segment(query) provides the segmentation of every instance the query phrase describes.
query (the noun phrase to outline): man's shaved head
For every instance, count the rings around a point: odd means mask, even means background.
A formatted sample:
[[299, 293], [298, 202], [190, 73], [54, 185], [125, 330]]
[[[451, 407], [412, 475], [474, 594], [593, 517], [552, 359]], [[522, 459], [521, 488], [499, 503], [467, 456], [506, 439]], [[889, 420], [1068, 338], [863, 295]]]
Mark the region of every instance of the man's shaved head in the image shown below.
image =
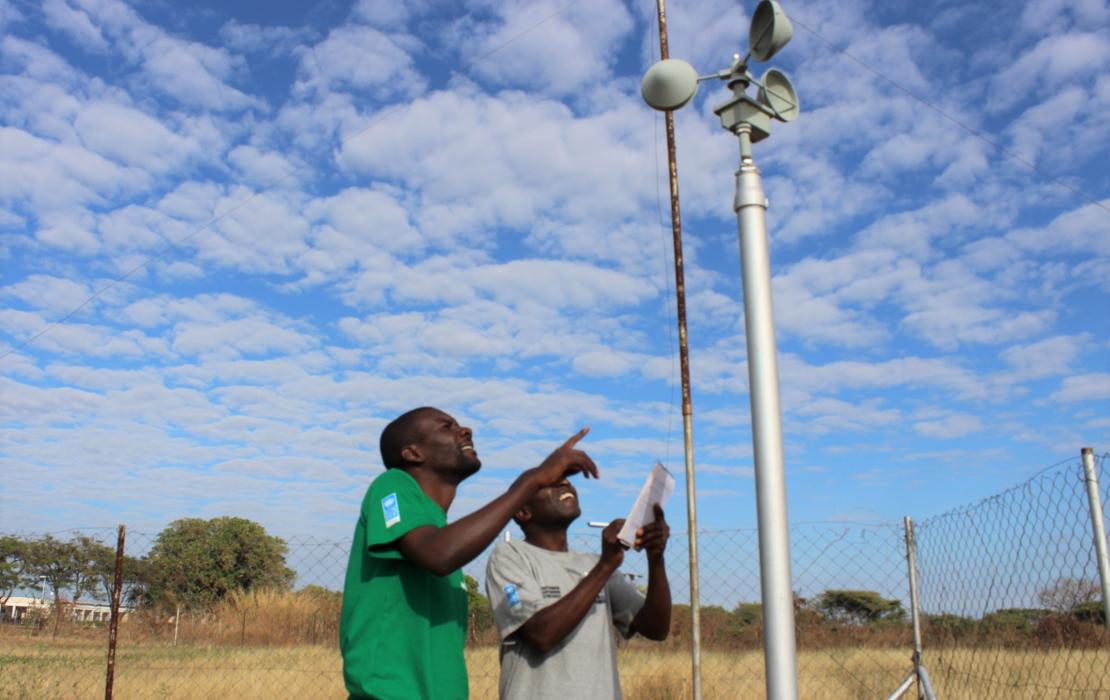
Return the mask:
[[439, 410], [432, 407], [425, 406], [410, 410], [390, 422], [383, 430], [380, 437], [380, 450], [383, 463], [387, 469], [398, 468], [403, 468], [405, 463], [401, 453], [406, 446], [418, 442], [421, 436], [417, 432], [417, 419], [425, 412]]

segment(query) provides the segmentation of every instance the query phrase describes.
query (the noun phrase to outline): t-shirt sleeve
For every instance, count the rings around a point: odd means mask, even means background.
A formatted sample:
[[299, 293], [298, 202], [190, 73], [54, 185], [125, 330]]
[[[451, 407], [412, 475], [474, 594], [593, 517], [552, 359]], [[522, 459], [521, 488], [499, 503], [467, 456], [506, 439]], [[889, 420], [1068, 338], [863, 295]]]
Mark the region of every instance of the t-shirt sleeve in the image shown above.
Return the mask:
[[487, 593], [493, 612], [494, 620], [498, 628], [500, 638], [504, 639], [513, 633], [544, 605], [539, 582], [535, 579], [532, 567], [521, 553], [506, 543], [498, 542], [488, 560], [485, 581]]
[[631, 623], [645, 602], [645, 596], [618, 570], [612, 574], [607, 585], [607, 589], [611, 607], [614, 624], [625, 638], [632, 636]]
[[373, 483], [364, 503], [362, 515], [365, 523], [367, 551], [371, 557], [399, 559], [404, 557], [396, 547], [396, 541], [402, 536], [415, 528], [428, 525], [442, 527], [445, 516], [436, 513], [437, 505], [427, 497], [416, 482], [406, 474], [400, 473], [395, 474], [390, 469]]

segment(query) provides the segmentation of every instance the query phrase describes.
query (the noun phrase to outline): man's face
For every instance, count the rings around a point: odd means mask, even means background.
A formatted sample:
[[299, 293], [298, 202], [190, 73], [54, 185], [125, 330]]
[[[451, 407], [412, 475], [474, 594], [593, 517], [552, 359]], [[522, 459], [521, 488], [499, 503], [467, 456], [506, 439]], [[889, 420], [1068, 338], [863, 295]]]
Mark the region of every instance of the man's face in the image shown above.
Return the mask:
[[473, 445], [471, 428], [460, 426], [453, 417], [437, 409], [427, 409], [416, 419], [416, 432], [419, 436], [415, 445], [422, 453], [425, 465], [435, 470], [448, 472], [465, 478], [479, 470], [482, 465]]
[[526, 505], [531, 515], [530, 522], [546, 525], [568, 525], [581, 515], [581, 511], [576, 489], [568, 480], [564, 479], [560, 482], [551, 486], [538, 490]]

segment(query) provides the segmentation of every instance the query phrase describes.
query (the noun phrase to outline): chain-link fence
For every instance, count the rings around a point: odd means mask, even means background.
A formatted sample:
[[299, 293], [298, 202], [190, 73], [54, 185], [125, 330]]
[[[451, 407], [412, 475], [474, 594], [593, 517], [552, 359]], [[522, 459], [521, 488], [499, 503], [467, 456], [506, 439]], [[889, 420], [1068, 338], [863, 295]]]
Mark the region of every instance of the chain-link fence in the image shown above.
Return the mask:
[[[924, 664], [930, 671], [938, 697], [995, 698], [1110, 698], [1110, 656], [1084, 469], [1077, 459], [1049, 468], [1020, 485], [985, 500], [920, 522], [916, 528], [920, 596], [924, 619]], [[1103, 455], [1096, 467], [1104, 506], [1110, 494], [1110, 484]]]
[[[940, 698], [1110, 698], [1110, 649], [1105, 632], [1082, 468], [1071, 462], [1053, 467], [1024, 484], [974, 506], [923, 521], [917, 525], [918, 573], [924, 621], [924, 660]], [[142, 567], [158, 540], [156, 534], [128, 532], [123, 574], [125, 615], [119, 629], [113, 684], [116, 698], [344, 698], [337, 642], [340, 599], [350, 542], [286, 537], [284, 586], [239, 590], [226, 581], [205, 584], [224, 587], [209, 597], [144, 599]], [[913, 668], [908, 573], [903, 526], [850, 523], [806, 523], [790, 527], [797, 632], [799, 689], [801, 698], [887, 698]], [[0, 626], [0, 698], [96, 698], [104, 695], [107, 636], [102, 612], [106, 582], [92, 573], [78, 600], [59, 609], [25, 602], [52, 598], [52, 585], [44, 579], [38, 591], [20, 590], [5, 603], [5, 624]], [[757, 530], [699, 531], [703, 695], [707, 698], [756, 698], [765, 697]], [[671, 636], [662, 644], [636, 639], [621, 644], [618, 659], [626, 698], [690, 698], [691, 673], [688, 554], [686, 533], [674, 531], [666, 557], [675, 606]], [[473, 587], [467, 654], [472, 698], [497, 697], [498, 663], [496, 636], [483, 589], [485, 554], [465, 568]], [[115, 530], [52, 534], [57, 543], [90, 539], [114, 550]], [[630, 552], [622, 569], [638, 585], [646, 584], [644, 555]], [[583, 551], [599, 551], [598, 533], [571, 533], [570, 547]], [[1098, 466], [1105, 504], [1109, 484], [1102, 459]]]

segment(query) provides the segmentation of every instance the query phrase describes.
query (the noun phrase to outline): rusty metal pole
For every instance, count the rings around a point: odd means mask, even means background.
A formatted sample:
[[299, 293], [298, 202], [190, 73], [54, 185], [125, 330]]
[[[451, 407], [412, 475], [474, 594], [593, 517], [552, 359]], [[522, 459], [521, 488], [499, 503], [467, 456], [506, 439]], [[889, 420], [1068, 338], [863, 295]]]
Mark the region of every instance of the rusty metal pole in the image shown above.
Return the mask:
[[[688, 343], [687, 334], [684, 274], [674, 120], [673, 110], [665, 113], [669, 174], [670, 197], [675, 271], [683, 420], [687, 519], [690, 580], [692, 700], [701, 700], [700, 609], [695, 481], [692, 428], [692, 405], [690, 385]], [[669, 52], [665, 0], [657, 0], [661, 60], [669, 59]]]
[[123, 573], [123, 562], [125, 543], [125, 526], [121, 524], [118, 529], [118, 533], [111, 604], [107, 664], [105, 694], [105, 700], [112, 700], [113, 690], [116, 652]]

